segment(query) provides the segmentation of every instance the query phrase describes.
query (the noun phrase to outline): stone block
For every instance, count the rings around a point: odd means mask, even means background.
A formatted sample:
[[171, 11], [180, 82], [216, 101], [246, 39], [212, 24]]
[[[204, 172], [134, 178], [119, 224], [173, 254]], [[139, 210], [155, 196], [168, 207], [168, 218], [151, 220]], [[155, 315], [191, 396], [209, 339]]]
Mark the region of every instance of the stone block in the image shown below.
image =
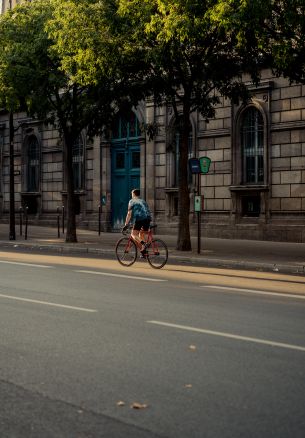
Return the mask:
[[155, 173], [156, 177], [165, 177], [166, 175], [166, 170], [165, 166], [156, 166], [155, 169]]
[[228, 188], [229, 187], [222, 186], [224, 187], [215, 187], [215, 198], [218, 199], [220, 198], [225, 199], [231, 198], [231, 194]]
[[232, 174], [230, 173], [226, 174], [223, 175], [224, 181], [224, 186], [230, 186], [232, 183]]
[[272, 172], [271, 175], [271, 181], [273, 185], [280, 184], [281, 173], [279, 172]]
[[271, 160], [272, 168], [273, 169], [282, 169], [282, 170], [286, 169], [290, 169], [290, 158], [275, 158]]
[[296, 130], [292, 130], [291, 133], [291, 142], [294, 143], [300, 143], [305, 142], [305, 130], [302, 130], [298, 129]]
[[222, 174], [217, 174], [212, 176], [214, 176], [214, 184], [212, 185], [217, 186], [224, 186], [224, 175]]
[[206, 199], [205, 202], [205, 210], [215, 210], [215, 199]]
[[292, 110], [290, 111], [285, 111], [281, 112], [281, 122], [286, 122], [297, 121], [302, 120], [302, 111], [300, 110]]
[[206, 129], [207, 131], [217, 129], [223, 129], [223, 119], [211, 119], [213, 120], [209, 120], [209, 122], [206, 127]]
[[278, 112], [273, 112], [275, 113], [271, 113], [271, 124], [278, 123], [280, 122], [280, 114], [282, 113]]
[[224, 161], [231, 161], [231, 157], [232, 153], [231, 154], [231, 149], [224, 149]]
[[294, 85], [296, 86], [291, 85], [290, 86], [281, 88], [281, 97], [282, 99], [300, 97], [302, 94], [302, 89], [301, 85]]
[[300, 156], [302, 157], [292, 157], [291, 160], [291, 168], [296, 170], [297, 169], [305, 169], [305, 156]]
[[271, 148], [271, 154], [272, 158], [276, 158], [281, 156], [280, 150], [280, 145], [272, 145]]
[[292, 98], [291, 101], [291, 109], [304, 109], [305, 107], [305, 97], [298, 97], [296, 98]]
[[278, 185], [273, 185], [272, 188], [272, 197], [275, 198], [290, 197], [290, 184], [280, 184]]
[[282, 198], [281, 201], [281, 210], [290, 211], [300, 211], [302, 207], [301, 198]]
[[231, 148], [231, 137], [229, 136], [225, 136], [221, 137], [216, 137], [215, 140], [215, 149], [227, 149]]
[[215, 199], [215, 203], [214, 206], [215, 210], [224, 210], [224, 200], [222, 199]]
[[291, 184], [291, 197], [295, 197], [293, 198], [300, 197], [305, 197], [305, 184]]
[[212, 161], [213, 162], [219, 161], [223, 161], [224, 153], [223, 154], [223, 149], [219, 149], [217, 150], [213, 150], [209, 151], [208, 156]]
[[271, 100], [274, 101], [279, 100], [280, 98], [280, 89], [273, 89], [272, 92]]
[[280, 211], [281, 207], [281, 202], [280, 198], [271, 198], [270, 203], [270, 207], [271, 211]]
[[215, 149], [215, 142], [214, 138], [205, 138], [203, 139], [199, 139], [200, 143], [198, 144], [200, 145], [199, 150], [203, 151], [208, 150], [210, 151], [211, 150]]
[[232, 119], [230, 118], [227, 118], [223, 119], [223, 128], [228, 129], [230, 129], [232, 126]]
[[302, 147], [301, 143], [297, 143], [293, 144], [291, 143], [289, 144], [282, 144], [280, 150], [281, 148], [281, 157], [301, 156], [302, 152]]
[[231, 198], [229, 199], [224, 199], [224, 210], [229, 211], [231, 211], [232, 207], [232, 202]]
[[222, 162], [216, 162], [215, 165], [215, 171], [219, 173], [230, 173], [232, 168], [231, 165], [231, 161], [224, 161]]
[[229, 107], [220, 107], [222, 108], [217, 108], [216, 111], [215, 118], [218, 119], [230, 118], [231, 116], [231, 108]]
[[289, 111], [291, 108], [291, 103], [290, 99], [281, 99], [283, 100], [272, 101], [271, 106], [271, 112], [276, 112]]
[[201, 189], [202, 196], [203, 194], [206, 199], [214, 199], [215, 197], [215, 188], [213, 187], [204, 187], [204, 185]]
[[302, 172], [300, 171], [282, 171], [281, 174], [281, 184], [296, 184], [301, 183], [302, 179]]
[[271, 143], [274, 144], [286, 144], [291, 142], [291, 132], [289, 131], [281, 131], [279, 132], [272, 132], [271, 139]]

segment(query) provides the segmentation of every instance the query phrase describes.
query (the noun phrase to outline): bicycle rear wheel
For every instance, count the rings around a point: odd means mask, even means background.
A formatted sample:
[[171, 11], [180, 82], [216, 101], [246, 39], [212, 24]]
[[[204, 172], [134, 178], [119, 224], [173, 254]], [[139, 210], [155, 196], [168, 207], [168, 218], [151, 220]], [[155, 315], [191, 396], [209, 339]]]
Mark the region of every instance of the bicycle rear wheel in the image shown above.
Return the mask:
[[119, 239], [116, 245], [115, 251], [117, 259], [121, 265], [126, 266], [130, 266], [136, 261], [137, 257], [137, 249], [136, 245], [131, 239], [127, 237], [122, 237], [124, 238]]
[[150, 265], [154, 268], [159, 269], [163, 267], [166, 263], [168, 259], [168, 250], [166, 245], [162, 240], [158, 239], [153, 239], [149, 244], [147, 248], [147, 259]]

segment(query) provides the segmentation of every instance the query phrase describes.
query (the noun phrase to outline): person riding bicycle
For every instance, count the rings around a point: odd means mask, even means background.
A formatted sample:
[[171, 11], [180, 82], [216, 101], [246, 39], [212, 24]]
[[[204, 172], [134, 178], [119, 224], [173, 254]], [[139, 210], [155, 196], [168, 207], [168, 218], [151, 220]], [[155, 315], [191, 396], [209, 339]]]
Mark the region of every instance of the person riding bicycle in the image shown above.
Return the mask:
[[143, 257], [146, 253], [145, 237], [149, 229], [150, 224], [151, 220], [151, 213], [147, 204], [145, 200], [140, 197], [140, 189], [134, 189], [130, 192], [132, 197], [128, 204], [128, 211], [126, 216], [125, 223], [123, 230], [124, 232], [127, 228], [131, 220], [133, 223], [133, 227], [131, 235], [135, 242], [141, 247], [140, 251]]

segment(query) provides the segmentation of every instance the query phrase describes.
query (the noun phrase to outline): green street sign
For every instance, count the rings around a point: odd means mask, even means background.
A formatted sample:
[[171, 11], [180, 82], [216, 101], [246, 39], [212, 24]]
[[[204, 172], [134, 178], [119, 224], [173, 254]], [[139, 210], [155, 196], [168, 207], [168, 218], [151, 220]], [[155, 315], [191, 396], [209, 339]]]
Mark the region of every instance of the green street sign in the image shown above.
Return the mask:
[[202, 174], [204, 174], [208, 173], [210, 166], [211, 163], [211, 159], [207, 157], [200, 157], [199, 160], [200, 166], [200, 170]]

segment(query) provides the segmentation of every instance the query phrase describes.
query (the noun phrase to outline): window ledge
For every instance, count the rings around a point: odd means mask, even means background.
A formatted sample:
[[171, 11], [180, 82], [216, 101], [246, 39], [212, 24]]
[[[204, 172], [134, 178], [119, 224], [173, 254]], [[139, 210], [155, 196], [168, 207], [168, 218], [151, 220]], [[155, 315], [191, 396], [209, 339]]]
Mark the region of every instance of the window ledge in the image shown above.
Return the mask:
[[171, 188], [164, 188], [164, 191], [167, 193], [178, 193], [178, 189], [177, 187], [173, 187]]
[[41, 192], [37, 192], [27, 191], [25, 192], [21, 192], [21, 195], [24, 196], [41, 196]]
[[267, 185], [252, 185], [248, 184], [250, 185], [238, 185], [230, 186], [229, 189], [232, 192], [238, 192], [245, 191], [249, 192], [250, 191], [269, 191], [269, 186]]

